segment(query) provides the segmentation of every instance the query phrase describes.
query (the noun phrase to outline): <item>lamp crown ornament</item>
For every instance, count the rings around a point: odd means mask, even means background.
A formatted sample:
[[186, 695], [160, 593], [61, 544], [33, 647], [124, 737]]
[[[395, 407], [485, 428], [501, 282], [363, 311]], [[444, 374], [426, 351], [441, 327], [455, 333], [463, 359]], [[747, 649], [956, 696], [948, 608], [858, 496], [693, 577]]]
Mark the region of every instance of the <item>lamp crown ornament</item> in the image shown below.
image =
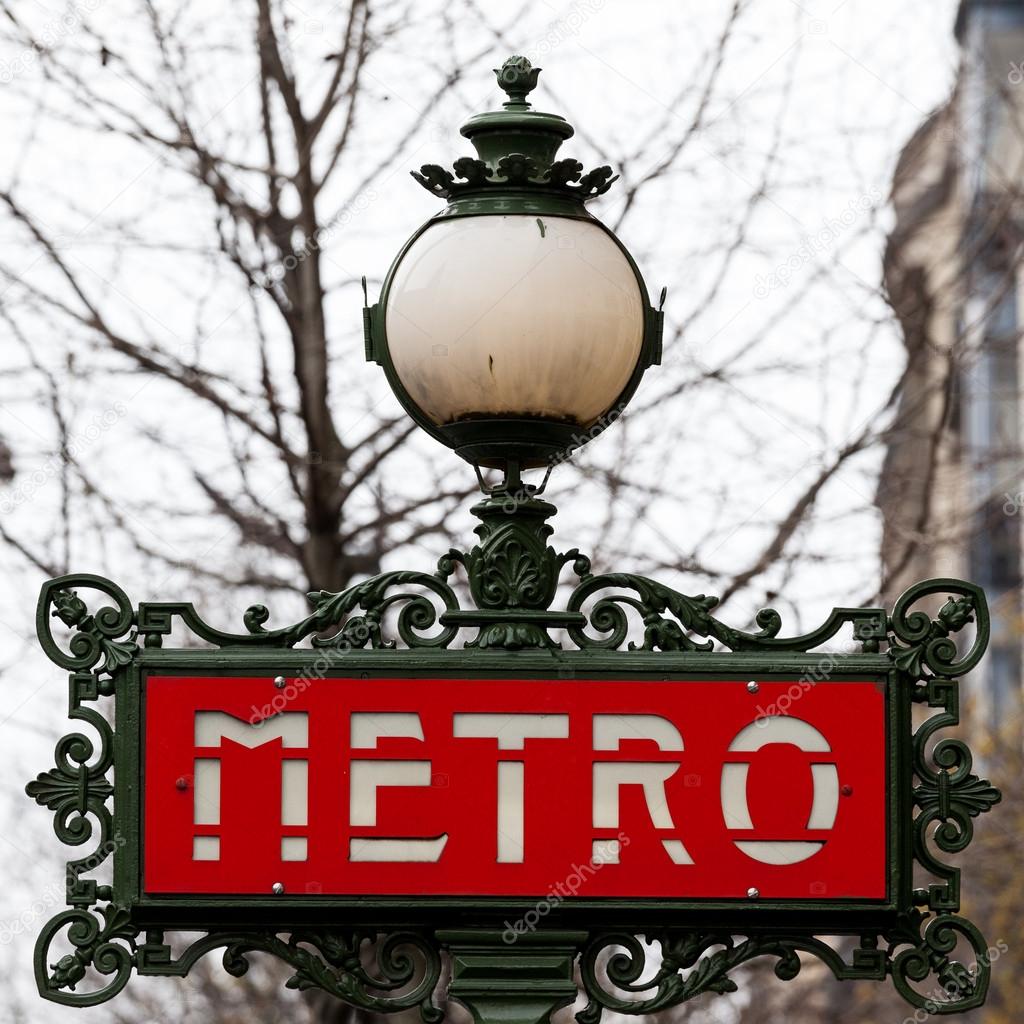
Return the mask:
[[478, 154], [478, 158], [464, 157], [453, 162], [454, 175], [439, 164], [426, 164], [410, 174], [426, 189], [440, 198], [454, 200], [467, 195], [481, 200], [496, 194], [506, 198], [510, 190], [546, 195], [555, 200], [566, 199], [575, 204], [585, 202], [605, 193], [618, 177], [608, 165], [583, 173], [583, 164], [573, 158], [554, 160], [561, 142], [575, 134], [573, 128], [562, 116], [533, 110], [526, 97], [537, 85], [541, 68], [533, 66], [525, 56], [511, 56], [495, 72], [498, 84], [508, 97], [501, 111], [490, 111], [470, 117], [460, 132], [472, 142]]

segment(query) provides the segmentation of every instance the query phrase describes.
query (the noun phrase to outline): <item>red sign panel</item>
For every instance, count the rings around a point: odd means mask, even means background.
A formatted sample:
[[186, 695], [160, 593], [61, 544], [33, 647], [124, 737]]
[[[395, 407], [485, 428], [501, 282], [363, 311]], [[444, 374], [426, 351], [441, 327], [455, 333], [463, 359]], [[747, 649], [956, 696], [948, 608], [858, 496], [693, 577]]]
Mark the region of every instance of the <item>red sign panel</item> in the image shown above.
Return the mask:
[[746, 681], [411, 679], [291, 679], [279, 688], [272, 678], [149, 677], [146, 684], [144, 779], [144, 890], [150, 894], [269, 894], [277, 883], [288, 895], [578, 897], [691, 899], [744, 898], [755, 888], [762, 899], [886, 899], [886, 702], [880, 683], [761, 681], [755, 691]]

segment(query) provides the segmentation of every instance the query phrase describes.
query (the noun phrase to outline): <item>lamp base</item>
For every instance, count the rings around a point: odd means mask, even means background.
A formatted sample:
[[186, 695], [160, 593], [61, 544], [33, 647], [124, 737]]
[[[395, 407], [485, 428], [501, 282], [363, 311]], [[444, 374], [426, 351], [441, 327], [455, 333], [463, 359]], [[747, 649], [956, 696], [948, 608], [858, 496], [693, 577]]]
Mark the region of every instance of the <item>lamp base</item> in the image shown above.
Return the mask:
[[591, 432], [577, 424], [539, 418], [514, 418], [466, 420], [454, 422], [437, 428], [446, 443], [461, 457], [472, 464], [487, 468], [502, 469], [510, 462], [517, 462], [521, 468], [549, 467], [567, 460], [575, 450], [591, 438]]

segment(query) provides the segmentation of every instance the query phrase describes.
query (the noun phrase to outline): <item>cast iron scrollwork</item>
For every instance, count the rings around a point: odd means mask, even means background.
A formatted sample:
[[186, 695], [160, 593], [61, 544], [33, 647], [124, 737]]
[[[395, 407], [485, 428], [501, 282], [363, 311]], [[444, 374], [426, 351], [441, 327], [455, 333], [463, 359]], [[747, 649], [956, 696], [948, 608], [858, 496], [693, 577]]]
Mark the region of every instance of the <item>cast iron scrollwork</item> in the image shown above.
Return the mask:
[[[634, 574], [616, 573], [585, 577], [569, 597], [567, 607], [571, 612], [580, 612], [591, 598], [599, 595], [584, 623], [603, 636], [593, 637], [581, 626], [570, 627], [569, 636], [579, 648], [618, 649], [630, 634], [628, 609], [632, 609], [643, 623], [643, 643], [630, 642], [629, 649], [699, 652], [712, 652], [716, 641], [730, 651], [811, 651], [836, 636], [847, 623], [853, 624], [855, 636], [867, 651], [877, 651], [879, 642], [886, 638], [885, 611], [879, 608], [837, 608], [817, 630], [797, 636], [781, 638], [782, 618], [774, 608], [760, 609], [755, 618], [758, 632], [743, 631], [728, 625], [710, 613], [720, 603], [717, 597], [702, 594], [686, 595], [652, 579]], [[615, 592], [630, 590], [637, 596]], [[704, 642], [694, 641], [693, 636], [704, 638]]]
[[871, 939], [864, 939], [849, 964], [828, 944], [811, 936], [783, 934], [738, 936], [723, 933], [667, 930], [649, 935], [661, 944], [661, 963], [650, 979], [642, 980], [650, 965], [644, 944], [630, 933], [604, 933], [593, 938], [581, 958], [581, 978], [590, 1002], [577, 1016], [581, 1024], [598, 1024], [604, 1010], [630, 1015], [645, 1015], [684, 1003], [706, 993], [724, 994], [738, 990], [729, 972], [759, 957], [775, 957], [774, 973], [782, 980], [793, 980], [801, 970], [800, 952], [813, 954], [825, 963], [837, 978], [884, 980], [887, 965]]
[[[938, 578], [921, 582], [909, 588], [896, 602], [888, 621], [891, 634], [889, 652], [896, 666], [914, 679], [925, 679], [929, 675], [951, 677], [963, 676], [978, 664], [987, 646], [990, 632], [990, 619], [984, 592], [977, 586], [957, 579]], [[973, 621], [977, 624], [971, 646], [963, 657], [958, 657], [957, 645], [951, 636]], [[948, 595], [934, 619], [924, 610], [910, 611], [912, 604], [934, 595]]]
[[[605, 1010], [632, 1016], [643, 1016], [684, 1003], [706, 993], [724, 994], [738, 990], [731, 971], [760, 957], [775, 957], [774, 974], [782, 981], [794, 980], [802, 968], [800, 953], [811, 955], [823, 962], [838, 980], [882, 980], [891, 975], [896, 990], [912, 1006], [940, 1016], [963, 1012], [983, 1005], [992, 973], [989, 953], [980, 932], [968, 920], [949, 914], [928, 918], [913, 910], [891, 931], [883, 935], [887, 948], [881, 949], [876, 936], [864, 935], [848, 963], [830, 944], [807, 934], [736, 935], [716, 933], [665, 931], [651, 935], [661, 943], [661, 963], [651, 977], [644, 979], [651, 966], [644, 944], [630, 933], [602, 933], [593, 938], [581, 957], [581, 977], [589, 1002], [576, 1016], [580, 1024], [598, 1024]], [[975, 956], [971, 966], [950, 957], [963, 938]], [[916, 986], [934, 979], [932, 987], [921, 992]]]
[[[809, 633], [788, 637], [780, 636], [782, 620], [776, 609], [764, 608], [754, 617], [758, 632], [735, 629], [712, 614], [719, 598], [702, 594], [689, 596], [647, 577], [624, 573], [585, 576], [570, 596], [566, 607], [572, 612], [581, 612], [588, 601], [597, 596], [584, 625], [570, 627], [569, 636], [579, 648], [618, 649], [630, 634], [627, 608], [639, 615], [644, 630], [642, 643], [630, 642], [628, 649], [711, 652], [717, 642], [730, 651], [771, 651], [810, 652], [834, 638], [848, 623], [865, 653], [875, 653], [884, 642], [895, 666], [915, 679], [960, 676], [977, 665], [989, 641], [989, 616], [983, 592], [972, 584], [952, 579], [927, 580], [910, 588], [898, 599], [890, 616], [882, 608], [836, 608], [822, 625]], [[923, 610], [909, 611], [914, 603], [936, 594], [949, 595], [934, 620]], [[960, 657], [953, 634], [976, 621], [975, 635], [967, 653]], [[603, 636], [594, 637], [585, 632], [586, 624]]]
[[[438, 1024], [444, 1015], [432, 999], [441, 975], [441, 959], [438, 944], [427, 934], [409, 931], [391, 932], [380, 935], [368, 930], [335, 931], [307, 930], [291, 932], [285, 940], [276, 932], [255, 930], [235, 933], [210, 933], [192, 943], [175, 959], [161, 932], [147, 932], [147, 941], [138, 947], [137, 968], [141, 975], [186, 976], [199, 959], [217, 948], [224, 948], [222, 962], [227, 973], [237, 977], [249, 970], [249, 954], [259, 952], [270, 954], [296, 969], [285, 985], [297, 990], [319, 989], [360, 1008], [383, 1014], [416, 1008], [425, 1024]], [[375, 968], [372, 972], [365, 967], [362, 951], [368, 943], [371, 947]]]
[[[185, 976], [202, 956], [223, 947], [223, 966], [228, 973], [238, 978], [249, 970], [249, 954], [260, 952], [272, 955], [296, 969], [286, 986], [298, 990], [319, 989], [360, 1008], [383, 1014], [417, 1008], [425, 1024], [438, 1024], [444, 1016], [432, 999], [442, 971], [438, 945], [422, 933], [396, 932], [378, 936], [371, 931], [328, 932], [316, 930], [292, 932], [286, 939], [271, 931], [212, 933], [192, 943], [175, 959], [161, 932], [149, 932], [144, 943], [138, 942], [139, 928], [133, 924], [128, 910], [109, 904], [98, 908], [99, 917], [84, 910], [67, 910], [50, 920], [36, 941], [35, 964], [42, 994], [53, 1002], [82, 1007], [96, 1005], [113, 997], [125, 987], [134, 968], [140, 975]], [[74, 951], [48, 963], [50, 944], [65, 930]], [[76, 991], [79, 984], [87, 978], [90, 967], [109, 981], [88, 991]], [[371, 942], [376, 970], [372, 973], [363, 965], [362, 947]]]
[[[983, 593], [973, 585], [951, 578], [918, 583], [899, 598], [890, 616], [882, 608], [836, 608], [818, 629], [795, 636], [781, 636], [782, 618], [774, 608], [763, 608], [755, 617], [756, 632], [734, 628], [712, 614], [720, 600], [705, 594], [687, 595], [648, 577], [624, 573], [591, 575], [589, 559], [575, 549], [561, 554], [547, 544], [554, 507], [536, 498], [517, 500], [511, 514], [506, 500], [491, 498], [475, 506], [480, 542], [468, 552], [453, 550], [441, 558], [436, 572], [398, 571], [382, 573], [337, 593], [321, 591], [306, 595], [314, 610], [303, 619], [286, 627], [266, 629], [269, 613], [265, 605], [252, 605], [243, 616], [246, 633], [225, 632], [208, 625], [187, 602], [142, 603], [136, 614], [121, 589], [100, 577], [84, 575], [62, 577], [44, 586], [39, 613], [40, 639], [50, 657], [65, 668], [88, 669], [102, 659], [102, 670], [108, 673], [132, 660], [138, 634], [148, 646], [159, 646], [178, 616], [196, 637], [220, 647], [288, 648], [310, 638], [313, 646], [352, 648], [395, 648], [400, 640], [408, 648], [448, 648], [466, 625], [481, 628], [468, 646], [517, 648], [555, 646], [547, 630], [562, 625], [578, 649], [619, 650], [631, 636], [629, 612], [634, 612], [643, 628], [643, 640], [628, 642], [628, 650], [712, 652], [717, 644], [730, 651], [809, 652], [832, 640], [848, 624], [865, 653], [877, 652], [884, 643], [895, 666], [914, 679], [960, 676], [978, 664], [989, 638], [989, 617]], [[556, 595], [560, 569], [570, 563], [580, 580], [561, 611], [549, 610]], [[90, 586], [114, 597], [116, 604], [92, 616], [72, 586]], [[465, 568], [474, 606], [465, 610], [449, 582], [457, 563]], [[77, 629], [66, 652], [56, 644], [47, 613]], [[914, 603], [937, 594], [949, 595], [933, 620], [924, 610], [910, 610]], [[970, 648], [961, 658], [952, 635], [974, 621], [976, 628]], [[390, 609], [397, 608], [397, 638], [386, 636], [384, 620]]]
[[[130, 663], [137, 648], [134, 635], [122, 640], [134, 624], [134, 611], [127, 596], [121, 588], [105, 578], [90, 574], [71, 574], [48, 581], [42, 588], [37, 608], [36, 626], [40, 643], [48, 657], [61, 667], [74, 671], [91, 669], [102, 659], [102, 670], [108, 673]], [[91, 615], [85, 602], [77, 593], [75, 587], [99, 591], [115, 601], [114, 607], [106, 606]], [[51, 618], [58, 618], [68, 627], [75, 630], [66, 652], [58, 643], [53, 634]]]
[[242, 618], [246, 633], [232, 633], [213, 628], [200, 617], [191, 603], [183, 602], [144, 603], [139, 606], [138, 629], [148, 648], [161, 646], [163, 637], [171, 632], [176, 616], [196, 637], [220, 647], [289, 648], [310, 637], [313, 646], [346, 649], [377, 648], [392, 649], [398, 642], [385, 634], [384, 619], [390, 609], [397, 606], [397, 637], [409, 648], [443, 648], [448, 646], [457, 634], [456, 628], [444, 627], [434, 635], [425, 634], [439, 622], [439, 610], [431, 598], [413, 588], [425, 589], [448, 611], [459, 608], [457, 596], [440, 573], [431, 574], [418, 571], [394, 571], [377, 575], [338, 593], [319, 591], [306, 594], [313, 611], [303, 619], [289, 626], [267, 630], [265, 624], [269, 618], [269, 610], [261, 603], [249, 607]]
[[961, 853], [972, 841], [974, 833], [973, 819], [986, 812], [1001, 800], [1000, 790], [972, 772], [973, 760], [968, 744], [957, 738], [945, 738], [932, 745], [930, 741], [937, 731], [959, 725], [959, 690], [955, 680], [932, 679], [914, 693], [915, 698], [943, 711], [927, 719], [915, 733], [913, 743], [914, 773], [919, 781], [911, 795], [919, 812], [914, 820], [914, 857], [932, 875], [942, 880], [914, 893], [915, 902], [936, 911], [954, 911], [960, 908], [960, 869], [939, 860], [934, 851], [950, 855]]
[[[691, 599], [642, 577], [617, 574], [585, 579], [570, 598], [569, 607], [578, 609], [593, 595], [607, 589], [632, 589], [638, 596], [609, 595], [595, 602], [588, 622], [606, 637], [591, 641], [577, 630], [572, 638], [581, 646], [619, 647], [629, 633], [625, 607], [640, 613], [645, 626], [643, 648], [711, 651], [713, 639], [732, 650], [778, 648], [809, 650], [835, 635], [842, 623], [851, 622], [866, 651], [877, 651], [880, 642], [887, 643], [888, 657], [910, 687], [910, 698], [943, 710], [925, 721], [913, 736], [913, 771], [917, 781], [910, 796], [917, 813], [912, 826], [913, 859], [940, 881], [913, 892], [913, 906], [900, 915], [897, 925], [881, 936], [863, 935], [848, 964], [833, 947], [810, 935], [735, 936], [671, 931], [655, 935], [662, 943], [662, 963], [651, 979], [641, 980], [650, 963], [638, 938], [629, 934], [604, 934], [593, 938], [582, 959], [582, 980], [590, 1002], [578, 1016], [581, 1024], [596, 1024], [605, 1009], [628, 1015], [645, 1015], [709, 992], [731, 992], [737, 987], [728, 974], [743, 963], [762, 956], [776, 957], [775, 974], [786, 981], [799, 972], [801, 951], [821, 959], [838, 979], [892, 979], [895, 988], [910, 1005], [936, 1015], [961, 1013], [983, 1005], [990, 982], [992, 955], [976, 926], [960, 916], [960, 869], [941, 862], [932, 850], [951, 855], [963, 852], [973, 839], [973, 820], [1001, 801], [1000, 790], [972, 772], [972, 755], [965, 741], [952, 737], [932, 742], [937, 731], [959, 724], [959, 675], [978, 665], [989, 638], [989, 612], [981, 589], [952, 578], [925, 581], [911, 588], [898, 600], [890, 617], [876, 609], [837, 609], [823, 627], [802, 637], [779, 639], [779, 620], [769, 609], [757, 616], [760, 634], [734, 632], [709, 614], [718, 602], [702, 595]], [[933, 618], [922, 610], [910, 611], [915, 602], [940, 595], [946, 598]], [[952, 636], [973, 621], [977, 628], [963, 656]], [[967, 945], [974, 959], [969, 965], [953, 956], [959, 944]], [[701, 645], [690, 639], [690, 633], [709, 640]]]
[[[41, 995], [52, 1001], [66, 1005], [83, 1007], [97, 1005], [115, 996], [127, 984], [136, 961], [134, 941], [140, 930], [133, 924], [128, 910], [109, 903], [96, 908], [101, 920], [93, 913], [83, 909], [72, 909], [58, 914], [46, 924], [37, 939], [34, 958], [36, 978]], [[65, 930], [74, 951], [49, 964], [49, 948], [54, 939]], [[110, 979], [99, 988], [84, 992], [76, 991], [78, 984], [86, 978], [90, 967]]]
[[[290, 646], [311, 635], [314, 647], [345, 647], [362, 648], [369, 644], [376, 648], [396, 648], [397, 642], [383, 635], [383, 617], [392, 606], [400, 606], [397, 622], [398, 636], [407, 647], [448, 647], [458, 631], [447, 626], [434, 636], [423, 635], [438, 622], [438, 612], [433, 602], [423, 594], [406, 590], [390, 594], [393, 588], [414, 586], [426, 589], [438, 599], [446, 610], [458, 608], [457, 597], [441, 576], [413, 571], [395, 571], [376, 576], [340, 593], [321, 591], [307, 595], [315, 611], [300, 623], [282, 630], [263, 632], [262, 623], [266, 618], [266, 609], [256, 605], [247, 612], [245, 622], [253, 637], [271, 639], [281, 645]], [[363, 614], [350, 615], [354, 609], [359, 609]]]
[[[991, 975], [991, 960], [985, 941], [976, 927], [964, 918], [951, 914], [927, 917], [915, 911], [905, 916], [900, 926], [888, 935], [887, 968], [900, 995], [911, 1005], [935, 1015], [945, 1015], [965, 1012], [984, 1004]], [[965, 940], [975, 957], [971, 965], [950, 957], [961, 939]], [[932, 986], [923, 992], [914, 986], [925, 982], [934, 979]]]
[[72, 704], [69, 717], [88, 721], [102, 738], [98, 756], [93, 741], [83, 733], [70, 733], [59, 739], [55, 751], [55, 767], [40, 774], [25, 787], [27, 795], [54, 813], [54, 833], [63, 844], [78, 847], [89, 842], [94, 833], [93, 821], [98, 823], [98, 841], [94, 850], [83, 857], [69, 861], [66, 868], [66, 894], [68, 904], [87, 906], [96, 901], [98, 889], [95, 881], [83, 877], [85, 872], [94, 870], [113, 852], [116, 845], [112, 838], [112, 817], [106, 804], [114, 792], [107, 776], [113, 762], [112, 733], [109, 725], [98, 712], [78, 706], [83, 681], [81, 675], [73, 675], [71, 680]]
[[[113, 729], [99, 710], [84, 705], [114, 694], [114, 683], [110, 674], [131, 662], [138, 649], [133, 633], [125, 640], [134, 623], [134, 612], [124, 592], [108, 580], [84, 573], [55, 578], [44, 585], [37, 608], [37, 632], [43, 649], [55, 663], [70, 670], [68, 718], [88, 724], [98, 738], [99, 744], [88, 734], [74, 731], [62, 737], [55, 746], [54, 767], [41, 773], [25, 787], [28, 796], [54, 813], [54, 833], [63, 844], [82, 847], [95, 837], [96, 845], [89, 853], [66, 862], [66, 902], [75, 907], [88, 907], [110, 891], [85, 875], [103, 863], [118, 846], [112, 834], [112, 816], [107, 804], [114, 792], [108, 774], [113, 764]], [[75, 588], [95, 590], [113, 599], [114, 603], [92, 614]], [[51, 618], [58, 618], [75, 631], [65, 649], [54, 637]]]
[[[630, 642], [629, 650], [711, 651], [714, 645], [713, 637], [735, 650], [743, 643], [742, 636], [750, 643], [775, 637], [781, 627], [781, 620], [776, 612], [767, 608], [758, 615], [758, 623], [762, 628], [758, 634], [742, 634], [713, 617], [709, 612], [719, 603], [716, 597], [703, 595], [687, 596], [646, 577], [619, 573], [586, 577], [568, 598], [568, 609], [579, 612], [593, 595], [612, 589], [627, 589], [636, 592], [636, 598], [621, 594], [607, 594], [597, 600], [589, 616], [589, 624], [605, 637], [592, 638], [580, 627], [569, 628], [570, 638], [582, 649], [590, 647], [612, 649], [620, 648], [629, 633], [629, 621], [625, 608], [631, 608], [641, 616], [644, 627], [643, 645]], [[710, 638], [704, 643], [695, 642], [689, 634]], [[666, 613], [671, 614], [675, 619], [665, 618]]]

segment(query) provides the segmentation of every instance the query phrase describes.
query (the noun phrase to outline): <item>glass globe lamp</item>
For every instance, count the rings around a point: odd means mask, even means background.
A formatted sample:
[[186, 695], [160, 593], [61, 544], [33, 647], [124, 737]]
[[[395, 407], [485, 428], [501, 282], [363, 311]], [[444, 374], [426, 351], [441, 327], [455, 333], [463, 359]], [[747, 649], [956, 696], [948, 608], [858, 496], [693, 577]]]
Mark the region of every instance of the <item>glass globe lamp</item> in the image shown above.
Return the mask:
[[460, 130], [473, 143], [478, 157], [456, 160], [453, 172], [428, 164], [412, 176], [448, 205], [414, 234], [387, 272], [379, 302], [364, 310], [368, 357], [380, 363], [401, 403], [423, 428], [477, 466], [524, 468], [555, 464], [613, 422], [635, 390], [645, 369], [660, 360], [661, 312], [652, 308], [639, 270], [618, 238], [586, 210], [585, 202], [604, 193], [615, 179], [607, 166], [585, 174], [576, 160], [555, 160], [558, 148], [574, 129], [560, 116], [533, 111], [526, 99], [540, 72], [524, 58], [512, 57], [495, 74], [509, 97], [502, 110], [475, 115]]

